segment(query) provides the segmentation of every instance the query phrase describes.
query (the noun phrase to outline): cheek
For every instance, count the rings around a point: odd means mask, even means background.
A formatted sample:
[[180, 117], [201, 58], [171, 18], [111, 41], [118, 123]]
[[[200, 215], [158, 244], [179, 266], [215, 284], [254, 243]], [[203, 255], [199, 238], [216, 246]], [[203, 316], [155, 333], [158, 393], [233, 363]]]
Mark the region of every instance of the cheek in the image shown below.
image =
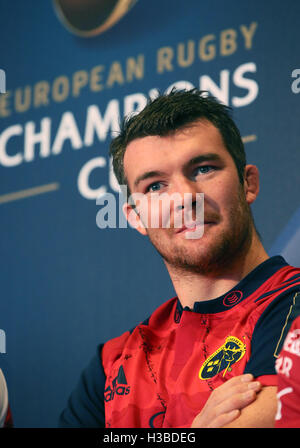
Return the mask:
[[139, 208], [141, 218], [144, 223], [146, 223], [148, 228], [154, 228], [152, 229], [161, 228], [168, 228], [172, 227], [173, 223], [174, 206], [172, 202], [167, 198], [157, 198], [149, 196], [147, 199], [141, 202]]
[[206, 195], [206, 199], [205, 203], [208, 208], [208, 210], [212, 209], [216, 211], [220, 216], [222, 220], [230, 222], [234, 216], [240, 215], [242, 208], [242, 203], [244, 200], [241, 194], [243, 194], [237, 184], [232, 182], [232, 180], [228, 179], [227, 182], [215, 182], [208, 191]]
[[221, 210], [231, 209], [234, 204], [236, 204], [238, 198], [238, 194], [236, 185], [234, 189], [232, 182], [224, 182], [218, 181], [220, 182], [215, 182], [210, 186], [206, 190], [206, 194], [204, 191], [204, 197], [206, 197], [207, 203], [213, 204]]

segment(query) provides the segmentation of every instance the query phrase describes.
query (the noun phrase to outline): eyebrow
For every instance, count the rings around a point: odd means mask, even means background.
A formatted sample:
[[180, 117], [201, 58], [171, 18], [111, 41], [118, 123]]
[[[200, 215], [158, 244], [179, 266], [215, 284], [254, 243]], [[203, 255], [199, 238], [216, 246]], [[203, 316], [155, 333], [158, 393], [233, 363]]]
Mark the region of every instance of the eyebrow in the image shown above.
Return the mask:
[[151, 178], [159, 176], [162, 176], [166, 173], [159, 171], [148, 171], [150, 172], [146, 172], [141, 175], [137, 177], [134, 183], [135, 188], [140, 182], [149, 178]]
[[187, 168], [193, 165], [207, 161], [220, 161], [222, 160], [220, 156], [216, 153], [205, 153], [207, 154], [200, 155], [193, 158], [188, 161], [184, 166], [186, 168]]
[[[185, 164], [184, 165], [184, 169], [186, 169], [193, 165], [207, 161], [221, 161], [221, 157], [216, 153], [207, 153], [192, 158]], [[146, 180], [150, 178], [164, 176], [165, 174], [164, 172], [160, 171], [153, 170], [144, 173], [137, 177], [134, 182], [134, 185], [136, 188], [138, 184], [142, 181]]]

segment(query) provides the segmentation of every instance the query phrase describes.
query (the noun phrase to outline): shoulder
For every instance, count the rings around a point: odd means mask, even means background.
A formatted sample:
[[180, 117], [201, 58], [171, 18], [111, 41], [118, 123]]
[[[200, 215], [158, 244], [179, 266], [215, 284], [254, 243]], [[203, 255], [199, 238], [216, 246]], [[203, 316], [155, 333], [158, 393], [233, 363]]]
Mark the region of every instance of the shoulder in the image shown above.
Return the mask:
[[131, 348], [140, 344], [142, 339], [147, 338], [148, 343], [153, 333], [156, 337], [162, 335], [169, 331], [176, 319], [177, 302], [178, 302], [176, 297], [169, 300], [156, 309], [149, 317], [130, 330], [115, 338], [111, 339], [104, 344], [102, 351], [102, 363], [106, 372], [122, 355], [125, 348], [130, 345]]
[[270, 300], [268, 300], [260, 313], [257, 308], [259, 316], [254, 327], [251, 340], [251, 355], [246, 367], [245, 373], [250, 372], [256, 377], [265, 376], [266, 385], [273, 385], [275, 378], [272, 379], [268, 376], [276, 374], [275, 367], [275, 360], [277, 359], [291, 323], [300, 312], [300, 285], [278, 291]]
[[158, 327], [161, 332], [163, 328], [167, 328], [171, 320], [174, 320], [173, 311], [176, 309], [177, 299], [172, 299], [159, 307], [149, 318], [132, 329], [115, 338], [109, 340], [103, 344], [99, 345], [96, 353], [88, 365], [83, 371], [75, 388], [70, 396], [66, 407], [60, 415], [59, 423], [59, 427], [105, 427], [105, 421], [104, 396], [106, 380], [111, 368], [115, 363], [124, 353], [124, 351], [129, 344], [134, 347], [134, 342], [139, 340], [139, 329], [149, 329], [154, 332]]
[[276, 350], [276, 356], [278, 355], [278, 351], [281, 347], [283, 341], [291, 324], [300, 313], [300, 269], [296, 269], [289, 266], [284, 271], [280, 273], [276, 281], [273, 280], [266, 291], [256, 301], [258, 318], [254, 330], [253, 337], [265, 339], [268, 335], [273, 336], [277, 335], [280, 330], [280, 336]]
[[266, 281], [255, 299], [255, 310], [252, 316], [253, 322], [253, 331], [251, 339], [251, 355], [246, 367], [245, 372], [250, 372], [257, 377], [261, 376], [265, 377], [266, 385], [274, 385], [276, 380], [275, 361], [277, 359], [291, 323], [300, 312], [300, 269], [287, 265], [280, 269]]
[[[300, 308], [300, 268], [297, 268], [287, 265], [280, 269], [265, 282], [259, 290], [254, 300], [256, 307], [254, 314], [255, 314], [255, 332], [258, 332], [261, 327], [265, 327], [266, 325], [275, 326], [280, 325], [282, 329], [283, 318], [291, 321], [297, 314]], [[285, 326], [286, 328], [287, 323], [286, 321]]]

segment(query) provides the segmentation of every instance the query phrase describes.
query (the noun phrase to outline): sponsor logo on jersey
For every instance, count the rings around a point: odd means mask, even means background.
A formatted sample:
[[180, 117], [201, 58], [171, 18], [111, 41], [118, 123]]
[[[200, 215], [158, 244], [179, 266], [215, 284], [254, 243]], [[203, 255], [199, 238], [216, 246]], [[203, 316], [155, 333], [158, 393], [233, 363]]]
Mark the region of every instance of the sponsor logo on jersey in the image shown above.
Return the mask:
[[113, 379], [112, 384], [112, 386], [109, 386], [105, 389], [104, 394], [105, 401], [108, 402], [114, 399], [117, 394], [117, 396], [121, 396], [128, 395], [130, 392], [130, 387], [127, 382], [124, 370], [122, 365], [121, 365], [118, 372], [117, 376]]
[[203, 364], [200, 369], [199, 374], [199, 378], [202, 380], [206, 380], [211, 378], [215, 376], [221, 372], [224, 372], [222, 376], [224, 377], [229, 370], [229, 372], [232, 370], [231, 366], [242, 359], [246, 351], [246, 345], [237, 338], [233, 336], [226, 337], [225, 343], [214, 352]]

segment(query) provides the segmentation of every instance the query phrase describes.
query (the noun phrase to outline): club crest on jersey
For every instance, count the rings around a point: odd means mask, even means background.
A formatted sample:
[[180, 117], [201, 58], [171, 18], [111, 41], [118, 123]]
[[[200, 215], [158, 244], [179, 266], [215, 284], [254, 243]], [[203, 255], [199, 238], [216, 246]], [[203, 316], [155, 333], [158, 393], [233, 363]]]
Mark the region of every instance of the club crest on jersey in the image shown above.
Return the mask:
[[244, 355], [246, 351], [246, 345], [237, 338], [233, 336], [226, 337], [226, 342], [210, 356], [203, 364], [200, 369], [199, 374], [199, 378], [202, 380], [206, 380], [211, 378], [224, 371], [223, 377], [226, 375], [227, 371], [231, 371], [231, 366], [235, 363], [241, 360]]

